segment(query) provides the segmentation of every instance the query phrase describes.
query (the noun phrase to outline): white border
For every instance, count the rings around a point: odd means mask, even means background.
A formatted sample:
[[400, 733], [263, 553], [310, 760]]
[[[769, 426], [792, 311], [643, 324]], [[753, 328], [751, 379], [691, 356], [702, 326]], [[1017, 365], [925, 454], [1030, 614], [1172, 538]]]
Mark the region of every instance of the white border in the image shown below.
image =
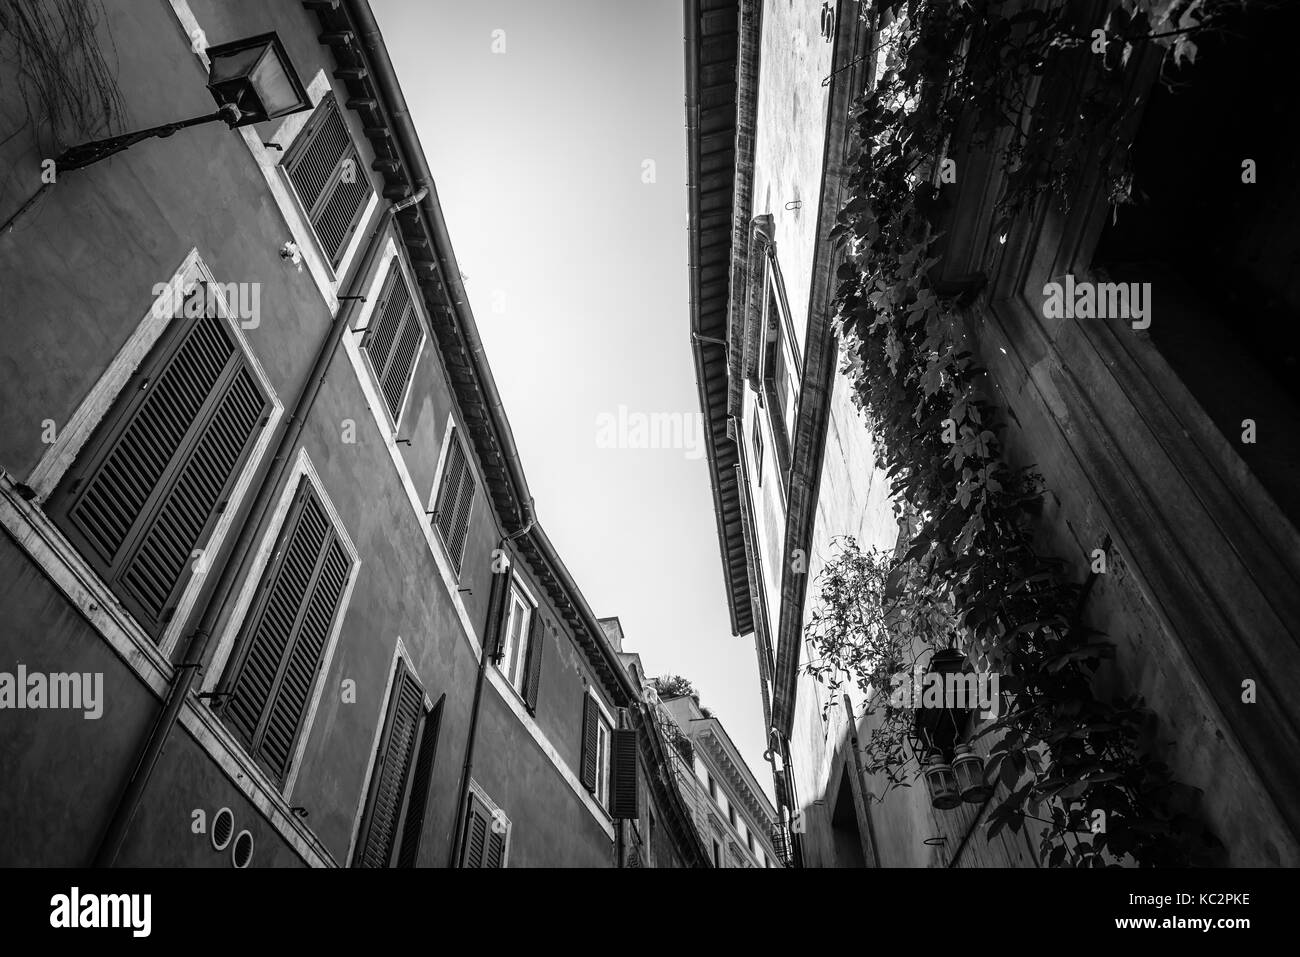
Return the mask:
[[[360, 347], [367, 335], [361, 336], [358, 345], [381, 398], [382, 412], [393, 434], [397, 436], [419, 367], [429, 341], [428, 331], [430, 327], [424, 316], [424, 304], [418, 292], [419, 288], [406, 264], [405, 257], [397, 254], [395, 242], [390, 235], [385, 246], [385, 255], [381, 261], [387, 268], [377, 270], [366, 293], [366, 299], [358, 313], [358, 320], [351, 330], [354, 334], [359, 325], [369, 333], [371, 325], [376, 319], [378, 300], [391, 269], [395, 263], [412, 305], [414, 317], [420, 327], [421, 339], [414, 356], [410, 373], [404, 386], [396, 417], [390, 412], [379, 386], [380, 377], [371, 360], [368, 347]], [[396, 339], [392, 346], [396, 351], [397, 343]]]
[[355, 547], [305, 449], [300, 447], [298, 456], [278, 501], [221, 635], [216, 651], [205, 673], [204, 692], [214, 690], [229, 663], [238, 636], [243, 627], [254, 597], [261, 585], [274, 549], [302, 479], [309, 481], [326, 511], [329, 520], [351, 560], [349, 571], [322, 655], [317, 676], [281, 792], [286, 801], [291, 797], [329, 672], [332, 660], [361, 564]]
[[426, 714], [432, 710], [433, 703], [399, 634], [390, 661], [380, 708], [371, 742], [369, 755], [360, 798], [354, 817], [352, 831], [346, 858], [347, 866], [353, 866], [361, 826], [369, 796], [380, 743], [391, 702], [398, 661], [404, 663], [419, 683], [423, 701], [423, 709]]
[[[460, 443], [468, 464], [473, 459], [465, 450], [464, 441], [462, 437], [464, 430], [455, 420], [454, 415], [448, 414], [444, 430], [434, 479], [425, 511], [425, 522], [429, 526], [447, 564], [451, 567], [449, 550], [442, 538], [441, 530], [437, 529], [432, 513], [435, 509], [450, 451], [453, 431], [457, 433], [456, 441]], [[471, 500], [468, 521], [473, 517], [475, 503], [478, 499], [480, 492], [486, 493], [481, 477], [475, 472], [476, 484], [475, 493]], [[459, 572], [453, 569], [456, 580], [459, 582]], [[460, 565], [463, 569], [464, 557], [462, 553]]]
[[[507, 868], [509, 863], [509, 854], [512, 841], [513, 829], [513, 823], [501, 808], [488, 796], [486, 792], [477, 781], [471, 778], [470, 783], [470, 792], [480, 800], [488, 808], [490, 818], [494, 818], [499, 814], [506, 822], [506, 829], [501, 869]], [[467, 829], [469, 820], [468, 808], [467, 807], [465, 818]], [[464, 855], [464, 846], [462, 842], [462, 860]], [[466, 796], [467, 803], [470, 797]], [[456, 865], [460, 868], [460, 862]]]
[[[222, 288], [196, 248], [192, 248], [130, 336], [34, 468], [26, 483], [37, 492], [37, 501], [44, 503], [76, 461], [94, 432], [117, 401], [127, 383], [169, 327], [186, 292], [202, 282], [208, 284], [207, 291], [271, 405], [268, 419], [257, 436], [224, 508], [206, 541], [197, 543], [206, 557], [218, 554], [265, 455], [285, 409], [244, 334], [239, 321], [233, 317]], [[211, 566], [208, 562], [191, 563], [191, 576], [174, 609], [172, 618], [159, 636], [156, 645], [163, 656], [169, 660], [185, 628]]]

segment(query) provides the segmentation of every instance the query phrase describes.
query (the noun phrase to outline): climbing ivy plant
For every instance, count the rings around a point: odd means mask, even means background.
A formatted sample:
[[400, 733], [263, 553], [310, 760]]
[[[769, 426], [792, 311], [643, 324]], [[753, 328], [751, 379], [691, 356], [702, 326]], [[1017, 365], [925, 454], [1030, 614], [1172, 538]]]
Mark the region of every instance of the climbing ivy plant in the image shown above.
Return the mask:
[[1147, 43], [1161, 45], [1166, 80], [1196, 60], [1198, 34], [1215, 28], [1238, 0], [1121, 0], [1094, 29], [1069, 20], [1072, 4], [1045, 11], [993, 0], [881, 0], [873, 5], [880, 67], [875, 85], [856, 104], [851, 124], [858, 151], [834, 233], [847, 252], [838, 274], [836, 323], [847, 373], [908, 526], [905, 551], [897, 557], [866, 553], [847, 540], [820, 577], [821, 610], [808, 626], [815, 653], [808, 669], [825, 679], [849, 674], [868, 693], [881, 721], [866, 746], [868, 766], [905, 784], [904, 713], [880, 693], [916, 650], [943, 638], [939, 632], [952, 625], [974, 661], [1010, 680], [1010, 707], [981, 732], [995, 735], [986, 771], [1003, 786], [987, 819], [987, 835], [1041, 821], [1040, 856], [1049, 865], [1101, 866], [1128, 861], [1145, 867], [1211, 863], [1218, 843], [1196, 816], [1196, 791], [1175, 781], [1149, 745], [1155, 718], [1137, 697], [1110, 699], [1098, 693], [1095, 677], [1114, 647], [1081, 621], [1085, 572], [1035, 549], [1035, 532], [1044, 490], [1040, 475], [1008, 463], [1002, 439], [1003, 414], [967, 341], [958, 304], [930, 279], [943, 254], [938, 232], [945, 153], [958, 141], [987, 149], [1000, 161], [1005, 186], [995, 205], [999, 232], [1035, 202], [1067, 203], [1091, 169], [1103, 174], [1112, 203], [1126, 203], [1133, 185], [1120, 133], [1132, 108], [1124, 80], [1131, 57]]

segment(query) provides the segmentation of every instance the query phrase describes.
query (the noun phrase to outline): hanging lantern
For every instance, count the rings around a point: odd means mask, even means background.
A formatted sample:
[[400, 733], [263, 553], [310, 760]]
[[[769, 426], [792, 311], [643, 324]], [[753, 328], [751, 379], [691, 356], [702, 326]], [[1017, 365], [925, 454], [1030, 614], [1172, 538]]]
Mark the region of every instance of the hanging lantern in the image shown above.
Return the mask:
[[952, 766], [961, 800], [973, 804], [982, 803], [991, 796], [994, 789], [985, 782], [984, 759], [973, 750], [969, 744], [960, 744], [956, 746]]
[[927, 753], [924, 771], [925, 779], [933, 807], [942, 810], [952, 809], [960, 804], [962, 799], [958, 789], [957, 778], [952, 765], [945, 760], [942, 753], [936, 749]]

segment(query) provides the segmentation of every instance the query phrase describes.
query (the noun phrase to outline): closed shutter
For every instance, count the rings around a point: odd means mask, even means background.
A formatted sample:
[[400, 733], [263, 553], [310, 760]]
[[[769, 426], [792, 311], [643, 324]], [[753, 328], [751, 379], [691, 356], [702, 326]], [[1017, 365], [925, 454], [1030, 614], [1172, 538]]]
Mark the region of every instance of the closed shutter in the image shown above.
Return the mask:
[[594, 698], [588, 694], [584, 696], [583, 732], [580, 777], [581, 783], [590, 791], [594, 792], [597, 784], [597, 768], [599, 745], [599, 708]]
[[258, 600], [241, 634], [239, 655], [228, 683], [230, 695], [224, 707], [225, 721], [274, 778], [281, 783], [286, 774], [352, 562], [310, 482], [303, 477], [271, 565], [263, 579]]
[[538, 698], [545, 635], [547, 631], [539, 608], [532, 616], [528, 640], [522, 696], [530, 712], [535, 712]]
[[286, 169], [332, 266], [338, 266], [350, 239], [357, 228], [371, 192], [370, 178], [362, 167], [359, 154], [349, 136], [335, 99], [331, 94], [323, 100], [308, 124], [296, 139], [285, 160]]
[[449, 446], [440, 487], [435, 506], [434, 520], [455, 572], [460, 572], [468, 529], [468, 524], [477, 483], [458, 435], [459, 430], [453, 428], [449, 437]]
[[85, 454], [85, 467], [72, 469], [66, 486], [50, 506], [73, 541], [147, 631], [158, 637], [192, 573], [195, 549], [202, 548], [230, 497], [240, 469], [268, 417], [270, 404], [224, 320], [213, 316], [176, 320], [178, 332], [161, 343], [133, 382], [139, 381], [98, 441]]
[[442, 711], [446, 697], [445, 692], [425, 718], [411, 788], [396, 866], [404, 868], [412, 868], [416, 865], [423, 832], [440, 729]]
[[610, 808], [611, 816], [616, 819], [635, 819], [639, 816], [638, 805], [638, 742], [637, 731], [630, 729], [617, 729], [613, 731], [611, 749], [611, 787]]
[[365, 867], [388, 867], [392, 861], [416, 752], [418, 736], [423, 722], [423, 692], [416, 678], [404, 664], [399, 661], [382, 738], [372, 779], [361, 852], [358, 863]]
[[393, 258], [389, 275], [371, 321], [373, 328], [368, 332], [365, 344], [386, 405], [396, 426], [399, 421], [404, 398], [423, 343], [423, 329], [397, 260]]
[[462, 868], [501, 867], [504, 851], [504, 834], [495, 834], [492, 825], [492, 814], [484, 803], [475, 795], [471, 793], [466, 826], [466, 832], [462, 857]]

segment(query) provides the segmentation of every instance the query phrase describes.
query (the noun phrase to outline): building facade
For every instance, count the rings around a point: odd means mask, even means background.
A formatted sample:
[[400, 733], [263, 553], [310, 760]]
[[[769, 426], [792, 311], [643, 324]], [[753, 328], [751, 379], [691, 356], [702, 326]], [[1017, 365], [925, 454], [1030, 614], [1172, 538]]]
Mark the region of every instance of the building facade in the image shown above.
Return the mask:
[[[1229, 865], [1294, 865], [1299, 859], [1294, 754], [1300, 711], [1284, 689], [1300, 667], [1293, 610], [1300, 559], [1283, 418], [1295, 407], [1295, 290], [1277, 229], [1295, 197], [1243, 185], [1243, 159], [1284, 165], [1276, 132], [1242, 79], [1285, 30], [1289, 15], [1272, 9], [1233, 24], [1239, 47], [1205, 45], [1178, 96], [1159, 81], [1163, 51], [1150, 44], [1124, 61], [1137, 111], [1127, 136], [1150, 196], [1116, 214], [1096, 178], [1077, 187], [1068, 211], [1039, 204], [1007, 225], [993, 216], [1006, 173], [975, 141], [950, 144], [956, 177], [933, 180], [947, 206], [941, 262], [931, 281], [954, 297], [973, 351], [1014, 416], [1002, 440], [1012, 461], [1037, 466], [1049, 491], [1035, 539], [1041, 551], [1093, 566], [1082, 614], [1116, 646], [1108, 680], [1120, 694], [1140, 693], [1161, 718], [1159, 749], [1178, 779], [1200, 790], [1200, 812]], [[781, 817], [801, 866], [1036, 866], [1038, 837], [1031, 827], [986, 838], [988, 803], [943, 811], [932, 808], [923, 786], [894, 790], [861, 766], [873, 719], [863, 716], [867, 695], [850, 680], [833, 693], [810, 674], [807, 628], [817, 610], [815, 583], [845, 537], [890, 553], [901, 540], [897, 505], [854, 394], [833, 320], [845, 249], [831, 239], [861, 147], [854, 130], [854, 104], [891, 65], [888, 4], [688, 0], [685, 4], [692, 334], [724, 575], [734, 634], [753, 634]], [[1150, 280], [1159, 311], [1151, 328], [1060, 316], [1043, 307], [1048, 283]], [[1108, 24], [1113, 2], [1068, 5], [1080, 37]], [[1024, 22], [1061, 4], [1028, 2]], [[1268, 439], [1254, 434], [1268, 417]]]
[[[364, 0], [273, 3], [172, 0], [80, 7], [77, 33], [51, 36], [59, 3], [24, 2], [28, 16], [6, 21], [0, 83], [0, 209], [8, 219], [0, 238], [0, 523], [0, 863], [7, 865], [610, 867], [623, 863], [624, 831], [641, 810], [637, 737], [628, 722], [639, 691], [541, 527], [473, 318], [430, 172], [374, 17]], [[238, 128], [207, 122], [79, 166], [62, 151], [72, 144], [212, 113], [212, 67], [235, 44], [270, 50], [292, 73], [262, 99], [302, 96], [301, 109]], [[60, 41], [62, 74], [18, 73], [33, 51]]]

